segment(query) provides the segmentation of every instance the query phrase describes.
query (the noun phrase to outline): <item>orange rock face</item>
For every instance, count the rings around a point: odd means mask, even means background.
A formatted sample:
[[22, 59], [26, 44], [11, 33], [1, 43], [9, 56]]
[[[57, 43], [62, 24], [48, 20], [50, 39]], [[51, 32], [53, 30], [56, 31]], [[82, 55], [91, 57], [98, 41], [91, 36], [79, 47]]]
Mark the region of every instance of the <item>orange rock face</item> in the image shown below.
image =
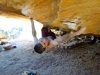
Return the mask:
[[[77, 30], [78, 28], [86, 26], [84, 27], [86, 27], [86, 31], [85, 29], [84, 34], [88, 34], [90, 33], [100, 35], [100, 23], [99, 19], [100, 13], [100, 0], [1, 0], [0, 3], [0, 13], [5, 12], [7, 13], [5, 15], [12, 13], [15, 13], [11, 15], [15, 16], [14, 15], [14, 14], [23, 15], [30, 17], [32, 17], [36, 20], [48, 26], [53, 27], [57, 27], [65, 29], [67, 31], [73, 30]], [[9, 16], [11, 16], [10, 14]], [[21, 17], [20, 15], [19, 17]]]

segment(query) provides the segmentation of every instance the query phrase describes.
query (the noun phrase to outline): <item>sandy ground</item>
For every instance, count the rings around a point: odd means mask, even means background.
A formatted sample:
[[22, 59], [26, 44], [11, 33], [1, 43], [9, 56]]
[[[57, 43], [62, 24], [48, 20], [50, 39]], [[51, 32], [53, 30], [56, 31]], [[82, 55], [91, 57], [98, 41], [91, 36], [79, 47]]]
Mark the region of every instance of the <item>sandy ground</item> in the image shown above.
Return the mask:
[[43, 54], [38, 54], [34, 52], [33, 51], [33, 43], [32, 41], [24, 40], [16, 40], [12, 42], [11, 43], [11, 44], [17, 46], [17, 48], [6, 51], [4, 51], [0, 52], [0, 75], [23, 75], [21, 74], [25, 71], [28, 71], [37, 72], [37, 75], [100, 75], [100, 43], [96, 43], [92, 45], [88, 43], [82, 43], [79, 45], [75, 46], [71, 48], [68, 48], [60, 46], [60, 45], [53, 48], [44, 52]]

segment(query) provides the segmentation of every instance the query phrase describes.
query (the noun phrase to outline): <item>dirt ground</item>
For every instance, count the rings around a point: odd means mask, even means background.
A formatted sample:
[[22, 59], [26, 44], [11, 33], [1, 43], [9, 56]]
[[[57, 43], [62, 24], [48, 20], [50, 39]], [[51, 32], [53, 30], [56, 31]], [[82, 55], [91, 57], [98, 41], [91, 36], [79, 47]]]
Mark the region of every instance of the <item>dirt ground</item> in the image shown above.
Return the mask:
[[13, 45], [17, 46], [18, 47], [7, 51], [4, 51], [0, 52], [0, 75], [23, 75], [21, 74], [25, 71], [37, 72], [37, 75], [100, 75], [100, 43], [96, 43], [92, 45], [93, 44], [86, 43], [82, 43], [79, 45], [75, 46], [71, 48], [66, 48], [66, 45], [65, 47], [61, 46], [60, 45], [53, 48], [44, 52], [43, 54], [38, 54], [33, 51], [33, 42], [28, 40], [15, 40], [11, 42], [9, 42]]

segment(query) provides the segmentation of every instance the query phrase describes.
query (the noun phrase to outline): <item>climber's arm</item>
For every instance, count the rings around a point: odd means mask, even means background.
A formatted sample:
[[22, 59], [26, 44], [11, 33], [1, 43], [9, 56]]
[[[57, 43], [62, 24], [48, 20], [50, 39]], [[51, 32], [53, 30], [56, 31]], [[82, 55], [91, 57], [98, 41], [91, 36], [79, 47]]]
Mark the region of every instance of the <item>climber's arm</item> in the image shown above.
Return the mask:
[[30, 18], [31, 24], [32, 32], [34, 43], [35, 45], [38, 41], [38, 40], [36, 36], [36, 30], [34, 26], [34, 23], [33, 18]]

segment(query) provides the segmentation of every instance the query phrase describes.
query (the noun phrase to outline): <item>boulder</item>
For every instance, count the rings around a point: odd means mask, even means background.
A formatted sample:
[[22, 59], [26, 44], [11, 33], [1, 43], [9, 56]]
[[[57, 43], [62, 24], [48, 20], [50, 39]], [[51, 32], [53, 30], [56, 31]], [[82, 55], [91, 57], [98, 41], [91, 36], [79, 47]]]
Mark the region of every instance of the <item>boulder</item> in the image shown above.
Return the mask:
[[69, 32], [72, 30], [77, 30], [81, 27], [86, 27], [86, 29], [83, 34], [89, 34], [100, 35], [100, 23], [99, 19], [100, 13], [100, 0], [87, 0], [89, 1], [85, 0], [1, 0], [0, 3], [0, 15], [12, 17], [17, 17], [29, 19], [27, 18], [32, 17], [36, 20], [40, 22], [49, 27], [54, 28], [61, 28], [66, 31]]

